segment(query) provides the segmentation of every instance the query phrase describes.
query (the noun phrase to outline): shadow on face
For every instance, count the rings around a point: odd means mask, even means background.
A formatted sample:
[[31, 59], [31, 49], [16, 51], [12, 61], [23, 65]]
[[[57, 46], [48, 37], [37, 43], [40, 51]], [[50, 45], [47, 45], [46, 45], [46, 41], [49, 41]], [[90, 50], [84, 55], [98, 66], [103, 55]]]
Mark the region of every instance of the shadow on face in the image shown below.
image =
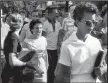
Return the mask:
[[96, 18], [96, 14], [88, 13], [85, 12], [83, 18], [79, 21], [77, 21], [78, 26], [77, 24], [77, 26], [80, 32], [85, 33], [90, 33], [91, 29], [92, 31], [95, 25]]

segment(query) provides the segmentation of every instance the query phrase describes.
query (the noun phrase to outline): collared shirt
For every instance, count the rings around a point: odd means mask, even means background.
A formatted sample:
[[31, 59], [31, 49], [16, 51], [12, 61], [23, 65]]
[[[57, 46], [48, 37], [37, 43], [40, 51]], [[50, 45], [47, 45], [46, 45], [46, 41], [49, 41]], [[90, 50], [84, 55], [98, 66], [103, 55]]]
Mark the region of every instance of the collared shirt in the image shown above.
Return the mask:
[[75, 33], [75, 31], [67, 40], [63, 42], [61, 49], [61, 52], [58, 63], [68, 66], [72, 67], [71, 68], [71, 75], [81, 75], [87, 73], [91, 74], [90, 73], [92, 72], [96, 58], [99, 51], [100, 50], [102, 50], [101, 45], [98, 39], [94, 37], [92, 37], [92, 36], [88, 34], [87, 38], [86, 38], [85, 42], [82, 41], [78, 39]]
[[61, 28], [61, 26], [59, 22], [57, 21], [56, 20], [55, 27], [55, 31], [53, 31], [53, 29], [52, 24], [48, 22], [48, 20], [44, 22], [43, 27], [43, 31], [44, 31], [48, 34], [46, 35], [47, 43], [47, 49], [52, 50], [56, 50], [57, 48], [58, 35], [59, 31]]

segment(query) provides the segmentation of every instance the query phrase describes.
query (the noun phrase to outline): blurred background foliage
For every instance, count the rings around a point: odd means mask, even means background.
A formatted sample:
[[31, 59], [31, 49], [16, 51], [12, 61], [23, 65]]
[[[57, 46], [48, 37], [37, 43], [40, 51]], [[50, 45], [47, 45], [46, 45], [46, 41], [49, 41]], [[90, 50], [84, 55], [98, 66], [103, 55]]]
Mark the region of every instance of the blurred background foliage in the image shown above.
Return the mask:
[[[45, 0], [41, 1], [43, 0], [36, 0], [32, 1], [1, 1], [1, 9], [3, 9], [3, 14], [7, 14], [7, 13], [19, 11], [24, 11], [26, 14], [28, 16], [27, 14], [31, 12], [32, 10], [36, 9], [39, 4], [40, 4], [45, 2], [49, 2]], [[100, 11], [102, 7], [102, 6], [108, 3], [106, 2], [108, 1], [90, 1], [93, 3], [97, 5], [99, 9]], [[82, 1], [77, 1], [73, 0], [72, 2], [75, 4], [79, 3], [80, 2]], [[66, 2], [69, 3], [69, 1], [67, 1], [61, 0], [62, 3], [64, 1], [65, 3], [65, 8], [66, 6], [67, 5], [69, 4], [66, 4]], [[59, 1], [55, 1], [55, 2], [60, 2], [60, 0]], [[46, 3], [46, 4], [47, 4], [48, 3]], [[53, 1], [53, 2], [54, 2], [54, 1]]]

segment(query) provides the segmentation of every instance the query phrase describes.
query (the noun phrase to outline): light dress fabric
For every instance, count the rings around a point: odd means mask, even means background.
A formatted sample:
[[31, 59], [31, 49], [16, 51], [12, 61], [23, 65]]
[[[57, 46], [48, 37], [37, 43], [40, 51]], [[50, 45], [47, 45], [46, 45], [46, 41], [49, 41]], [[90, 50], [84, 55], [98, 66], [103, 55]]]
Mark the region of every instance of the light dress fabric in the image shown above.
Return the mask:
[[37, 66], [44, 71], [44, 74], [43, 75], [39, 75], [36, 71], [35, 74], [34, 82], [47, 82], [47, 68], [48, 64], [47, 63], [47, 59], [46, 50], [47, 42], [45, 37], [42, 36], [37, 39], [29, 39], [27, 38], [23, 41], [27, 44], [24, 45], [26, 45], [28, 49], [32, 49], [36, 51], [36, 52], [35, 56], [29, 61], [34, 65], [34, 68], [36, 66], [37, 68]]
[[100, 49], [101, 50], [102, 50], [101, 45], [98, 39], [93, 37], [92, 36], [88, 34], [86, 39], [85, 42], [82, 41], [78, 39], [75, 32], [73, 33], [72, 33], [70, 37], [65, 41], [63, 43], [61, 48], [61, 52], [58, 63], [68, 66], [71, 68], [71, 72], [70, 76], [71, 76], [70, 82], [74, 83], [77, 82], [82, 83], [80, 82], [85, 83], [89, 82], [92, 83], [94, 82], [95, 83], [95, 79], [91, 76], [91, 72], [93, 71], [94, 64], [98, 53]]

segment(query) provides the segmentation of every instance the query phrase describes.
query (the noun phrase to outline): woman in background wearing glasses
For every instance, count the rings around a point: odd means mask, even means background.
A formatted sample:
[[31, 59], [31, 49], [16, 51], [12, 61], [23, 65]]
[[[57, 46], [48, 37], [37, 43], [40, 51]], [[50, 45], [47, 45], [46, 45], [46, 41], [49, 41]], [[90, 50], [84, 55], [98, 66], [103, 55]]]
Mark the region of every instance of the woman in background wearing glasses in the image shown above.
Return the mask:
[[101, 49], [102, 51], [101, 45], [98, 39], [90, 35], [91, 30], [94, 28], [95, 24], [96, 18], [98, 11], [97, 7], [93, 4], [88, 2], [80, 2], [75, 8], [73, 13], [73, 17], [75, 21], [77, 28], [77, 33], [73, 32], [69, 38], [63, 42], [61, 49], [60, 56], [56, 69], [55, 73], [56, 77], [55, 79], [55, 83], [58, 82], [90, 82], [94, 83], [96, 79], [92, 77], [92, 75], [91, 74], [94, 68], [95, 61], [98, 55], [98, 53]]

